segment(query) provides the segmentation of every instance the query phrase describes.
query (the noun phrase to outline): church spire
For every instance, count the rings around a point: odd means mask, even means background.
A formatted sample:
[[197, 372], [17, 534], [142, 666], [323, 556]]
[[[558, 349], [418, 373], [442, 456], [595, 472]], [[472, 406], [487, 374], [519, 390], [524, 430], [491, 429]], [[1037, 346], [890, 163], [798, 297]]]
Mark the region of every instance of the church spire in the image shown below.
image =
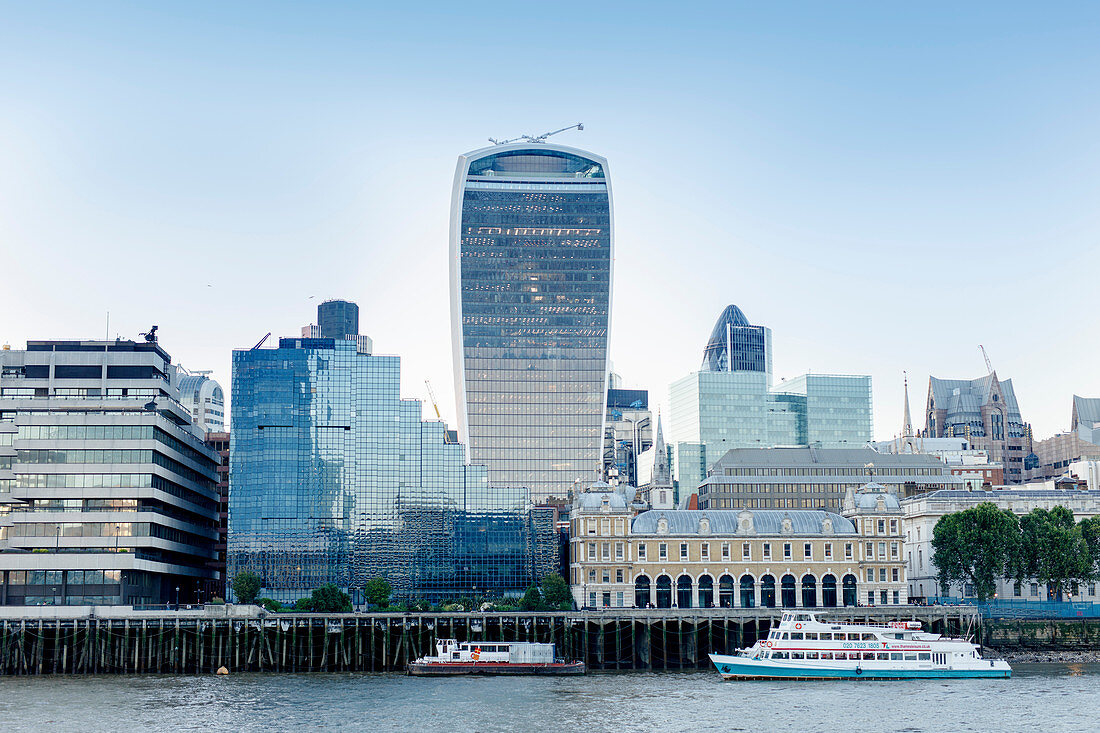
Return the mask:
[[913, 431], [908, 391], [907, 373], [903, 371], [904, 389], [904, 408], [903, 421], [902, 436], [907, 438], [913, 436]]

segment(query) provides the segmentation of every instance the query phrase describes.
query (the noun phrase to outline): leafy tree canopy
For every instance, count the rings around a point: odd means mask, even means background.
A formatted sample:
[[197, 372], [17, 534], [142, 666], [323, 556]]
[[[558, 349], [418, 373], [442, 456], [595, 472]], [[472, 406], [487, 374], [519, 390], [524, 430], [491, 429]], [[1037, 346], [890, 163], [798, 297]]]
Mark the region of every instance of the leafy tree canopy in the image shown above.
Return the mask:
[[937, 566], [939, 582], [945, 593], [953, 582], [972, 582], [979, 600], [984, 602], [995, 594], [997, 579], [1003, 577], [1021, 577], [1019, 520], [1011, 511], [1001, 510], [994, 503], [984, 502], [963, 511], [944, 515], [934, 527], [932, 545], [934, 550], [933, 563]]
[[366, 582], [364, 588], [364, 593], [367, 601], [371, 606], [380, 607], [388, 607], [392, 593], [392, 586], [388, 581], [383, 578], [374, 578]]
[[545, 603], [541, 593], [535, 585], [531, 585], [525, 593], [519, 604], [521, 609], [525, 611], [535, 611], [545, 609]]
[[572, 608], [572, 596], [568, 585], [559, 574], [553, 573], [542, 578], [541, 585], [541, 591], [546, 603], [552, 608], [563, 610], [568, 610]]
[[312, 592], [311, 600], [312, 610], [318, 613], [348, 613], [352, 611], [352, 605], [349, 595], [341, 590], [333, 583], [326, 583]]
[[232, 582], [232, 588], [239, 603], [249, 604], [254, 602], [261, 588], [262, 584], [261, 578], [255, 573], [250, 571], [241, 571], [236, 574]]
[[1019, 561], [1019, 576], [1033, 578], [1049, 586], [1056, 598], [1061, 599], [1062, 593], [1076, 583], [1088, 579], [1092, 574], [1089, 547], [1082, 533], [1082, 528], [1075, 524], [1072, 512], [1064, 506], [1056, 506], [1050, 510], [1038, 508], [1020, 518], [1021, 550]]

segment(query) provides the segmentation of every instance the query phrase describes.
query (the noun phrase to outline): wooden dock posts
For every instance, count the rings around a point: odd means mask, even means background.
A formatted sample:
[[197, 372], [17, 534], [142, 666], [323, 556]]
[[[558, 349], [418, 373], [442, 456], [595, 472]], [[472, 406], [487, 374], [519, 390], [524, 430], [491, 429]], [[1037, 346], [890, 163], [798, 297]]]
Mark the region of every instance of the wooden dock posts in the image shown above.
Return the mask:
[[[137, 612], [127, 617], [37, 618], [0, 618], [0, 675], [83, 674], [212, 674], [223, 665], [232, 672], [402, 672], [408, 662], [433, 650], [437, 638], [485, 641], [528, 641], [556, 643], [559, 657], [584, 660], [591, 671], [668, 670], [708, 669], [710, 652], [726, 653], [753, 643], [777, 623], [782, 609], [608, 609], [600, 611], [475, 613], [276, 614], [248, 617], [214, 617]], [[967, 607], [897, 608], [893, 613], [887, 608], [829, 609], [829, 618], [845, 621], [880, 623], [892, 620], [921, 620], [927, 630], [953, 635], [977, 634], [981, 628], [979, 615]]]

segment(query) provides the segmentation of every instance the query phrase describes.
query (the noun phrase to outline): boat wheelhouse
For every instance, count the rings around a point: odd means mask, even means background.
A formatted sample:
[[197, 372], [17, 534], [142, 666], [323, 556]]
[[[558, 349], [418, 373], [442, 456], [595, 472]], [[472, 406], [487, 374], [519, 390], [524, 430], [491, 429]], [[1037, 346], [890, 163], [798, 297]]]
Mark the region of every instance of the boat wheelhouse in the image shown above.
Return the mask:
[[978, 646], [965, 639], [948, 638], [923, 631], [920, 622], [898, 621], [883, 625], [834, 623], [820, 618], [813, 612], [785, 612], [778, 626], [755, 644], [732, 655], [711, 654], [710, 658], [724, 679], [790, 679], [861, 678], [884, 679], [965, 677], [1010, 677], [1011, 669], [1006, 661], [983, 659]]

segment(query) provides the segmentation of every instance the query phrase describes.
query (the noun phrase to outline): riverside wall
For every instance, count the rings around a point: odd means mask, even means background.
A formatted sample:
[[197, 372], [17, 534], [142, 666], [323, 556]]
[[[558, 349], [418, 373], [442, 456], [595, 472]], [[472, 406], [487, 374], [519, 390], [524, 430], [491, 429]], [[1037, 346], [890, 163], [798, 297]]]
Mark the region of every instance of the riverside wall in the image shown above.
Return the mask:
[[[108, 608], [0, 609], [0, 675], [77, 674], [211, 674], [224, 665], [230, 672], [402, 672], [409, 661], [433, 652], [438, 637], [490, 642], [525, 641], [556, 643], [558, 656], [585, 661], [590, 671], [708, 669], [708, 653], [728, 653], [753, 643], [778, 623], [782, 609], [611, 609], [602, 611], [467, 613], [269, 614], [252, 606], [216, 606], [188, 611], [130, 611]], [[979, 614], [964, 607], [827, 608], [830, 620], [879, 624], [897, 620], [920, 620], [930, 632], [973, 636], [982, 627]]]
[[1007, 654], [1069, 652], [1083, 652], [1100, 653], [1100, 618], [1076, 619], [987, 619], [982, 620], [980, 636], [984, 647]]

